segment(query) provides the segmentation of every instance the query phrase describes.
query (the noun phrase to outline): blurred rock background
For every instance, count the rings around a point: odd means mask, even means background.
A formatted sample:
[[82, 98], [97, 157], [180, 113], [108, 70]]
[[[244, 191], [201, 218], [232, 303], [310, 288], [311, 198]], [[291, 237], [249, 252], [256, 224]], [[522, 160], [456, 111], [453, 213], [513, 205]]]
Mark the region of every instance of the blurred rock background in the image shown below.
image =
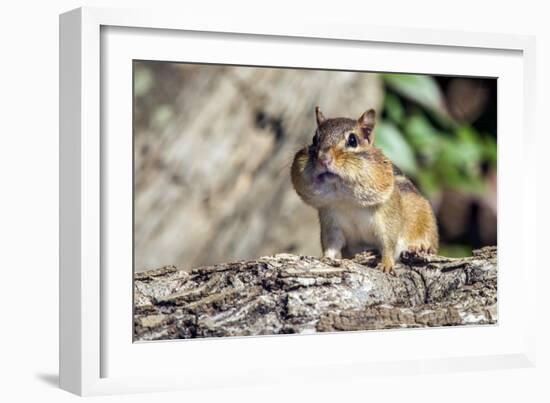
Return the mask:
[[374, 107], [382, 118], [377, 128], [377, 143], [396, 164], [409, 175], [434, 204], [441, 227], [443, 255], [468, 255], [473, 248], [496, 243], [496, 80], [290, 69], [261, 68], [137, 61], [134, 65], [134, 213], [135, 271], [141, 271], [170, 264], [185, 268], [284, 252], [311, 255], [320, 254], [319, 233], [316, 211], [302, 203], [291, 186], [289, 171], [294, 153], [309, 142], [315, 128], [314, 107], [319, 104], [327, 117], [357, 117], [368, 108]]

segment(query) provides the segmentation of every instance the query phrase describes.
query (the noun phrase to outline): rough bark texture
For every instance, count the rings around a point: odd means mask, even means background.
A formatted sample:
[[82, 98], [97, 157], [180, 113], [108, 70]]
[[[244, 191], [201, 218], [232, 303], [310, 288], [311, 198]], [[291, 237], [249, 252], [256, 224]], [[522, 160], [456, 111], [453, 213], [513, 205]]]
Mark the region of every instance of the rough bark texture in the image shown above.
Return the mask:
[[135, 340], [150, 340], [221, 336], [235, 336], [360, 330], [438, 326], [494, 324], [497, 320], [497, 247], [488, 247], [475, 251], [472, 257], [456, 259], [438, 256], [406, 255], [397, 268], [395, 277], [383, 273], [375, 268], [378, 258], [368, 253], [359, 254], [352, 260], [334, 260], [282, 254], [257, 259], [198, 268], [188, 272], [171, 266], [135, 274]]

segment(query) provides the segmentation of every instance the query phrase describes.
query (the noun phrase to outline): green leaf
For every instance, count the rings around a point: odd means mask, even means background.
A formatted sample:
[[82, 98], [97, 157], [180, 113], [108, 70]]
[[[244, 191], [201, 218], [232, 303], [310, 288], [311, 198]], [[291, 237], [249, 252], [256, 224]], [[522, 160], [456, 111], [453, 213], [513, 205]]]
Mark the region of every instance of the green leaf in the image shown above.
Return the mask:
[[417, 103], [435, 114], [437, 118], [441, 119], [444, 123], [451, 124], [453, 123], [445, 105], [443, 94], [434, 78], [426, 75], [404, 74], [383, 74], [382, 76], [385, 82], [389, 87], [402, 96], [412, 101]]
[[462, 126], [457, 129], [457, 146], [460, 150], [464, 166], [477, 170], [477, 169], [483, 158], [483, 147], [478, 134], [474, 129], [468, 126]]
[[389, 119], [396, 123], [396, 124], [401, 125], [405, 116], [405, 111], [398, 97], [390, 92], [386, 92], [384, 100], [384, 110], [387, 114]]
[[440, 182], [436, 174], [432, 168], [427, 168], [429, 169], [424, 169], [418, 172], [418, 174], [416, 178], [421, 189], [423, 193], [424, 193], [430, 197], [435, 196], [438, 192], [440, 190], [441, 186]]
[[396, 126], [389, 122], [381, 122], [377, 129], [375, 142], [377, 147], [381, 148], [385, 155], [403, 171], [408, 174], [413, 175], [417, 172], [417, 165], [415, 156], [413, 150], [404, 138], [402, 134]]
[[442, 144], [449, 135], [445, 133], [440, 132], [434, 128], [425, 116], [417, 114], [419, 115], [414, 115], [407, 119], [404, 129], [407, 137], [407, 139], [421, 157], [425, 164], [431, 165], [437, 158], [441, 151]]
[[472, 255], [472, 248], [470, 245], [454, 244], [441, 244], [439, 248], [439, 253], [441, 256], [454, 257], [464, 257]]
[[483, 149], [484, 159], [489, 162], [492, 166], [496, 166], [497, 162], [497, 143], [495, 138], [487, 136], [486, 135], [483, 139]]

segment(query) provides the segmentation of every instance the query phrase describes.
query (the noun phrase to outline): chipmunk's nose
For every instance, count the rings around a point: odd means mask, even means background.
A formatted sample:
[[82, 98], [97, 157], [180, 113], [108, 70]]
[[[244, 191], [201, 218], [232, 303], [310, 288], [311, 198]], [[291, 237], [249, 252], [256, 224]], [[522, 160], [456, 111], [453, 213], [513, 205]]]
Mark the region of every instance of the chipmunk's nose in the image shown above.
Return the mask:
[[332, 156], [330, 153], [320, 153], [318, 159], [319, 162], [323, 167], [328, 168], [329, 168], [333, 161]]

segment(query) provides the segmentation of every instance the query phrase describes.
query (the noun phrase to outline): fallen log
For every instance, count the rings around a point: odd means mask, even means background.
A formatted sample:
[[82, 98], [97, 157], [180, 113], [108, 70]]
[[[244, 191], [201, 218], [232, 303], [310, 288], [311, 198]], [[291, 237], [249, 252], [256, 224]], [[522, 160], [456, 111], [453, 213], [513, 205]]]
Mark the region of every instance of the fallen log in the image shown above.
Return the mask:
[[254, 260], [219, 264], [186, 271], [170, 266], [134, 274], [134, 335], [136, 341], [148, 340], [322, 332], [492, 324], [497, 323], [497, 247], [487, 247], [475, 251], [471, 257], [459, 258], [411, 254], [405, 255], [397, 266], [395, 276], [385, 274], [376, 268], [378, 258], [370, 253], [359, 254], [353, 260], [336, 260], [286, 254], [263, 257]]

